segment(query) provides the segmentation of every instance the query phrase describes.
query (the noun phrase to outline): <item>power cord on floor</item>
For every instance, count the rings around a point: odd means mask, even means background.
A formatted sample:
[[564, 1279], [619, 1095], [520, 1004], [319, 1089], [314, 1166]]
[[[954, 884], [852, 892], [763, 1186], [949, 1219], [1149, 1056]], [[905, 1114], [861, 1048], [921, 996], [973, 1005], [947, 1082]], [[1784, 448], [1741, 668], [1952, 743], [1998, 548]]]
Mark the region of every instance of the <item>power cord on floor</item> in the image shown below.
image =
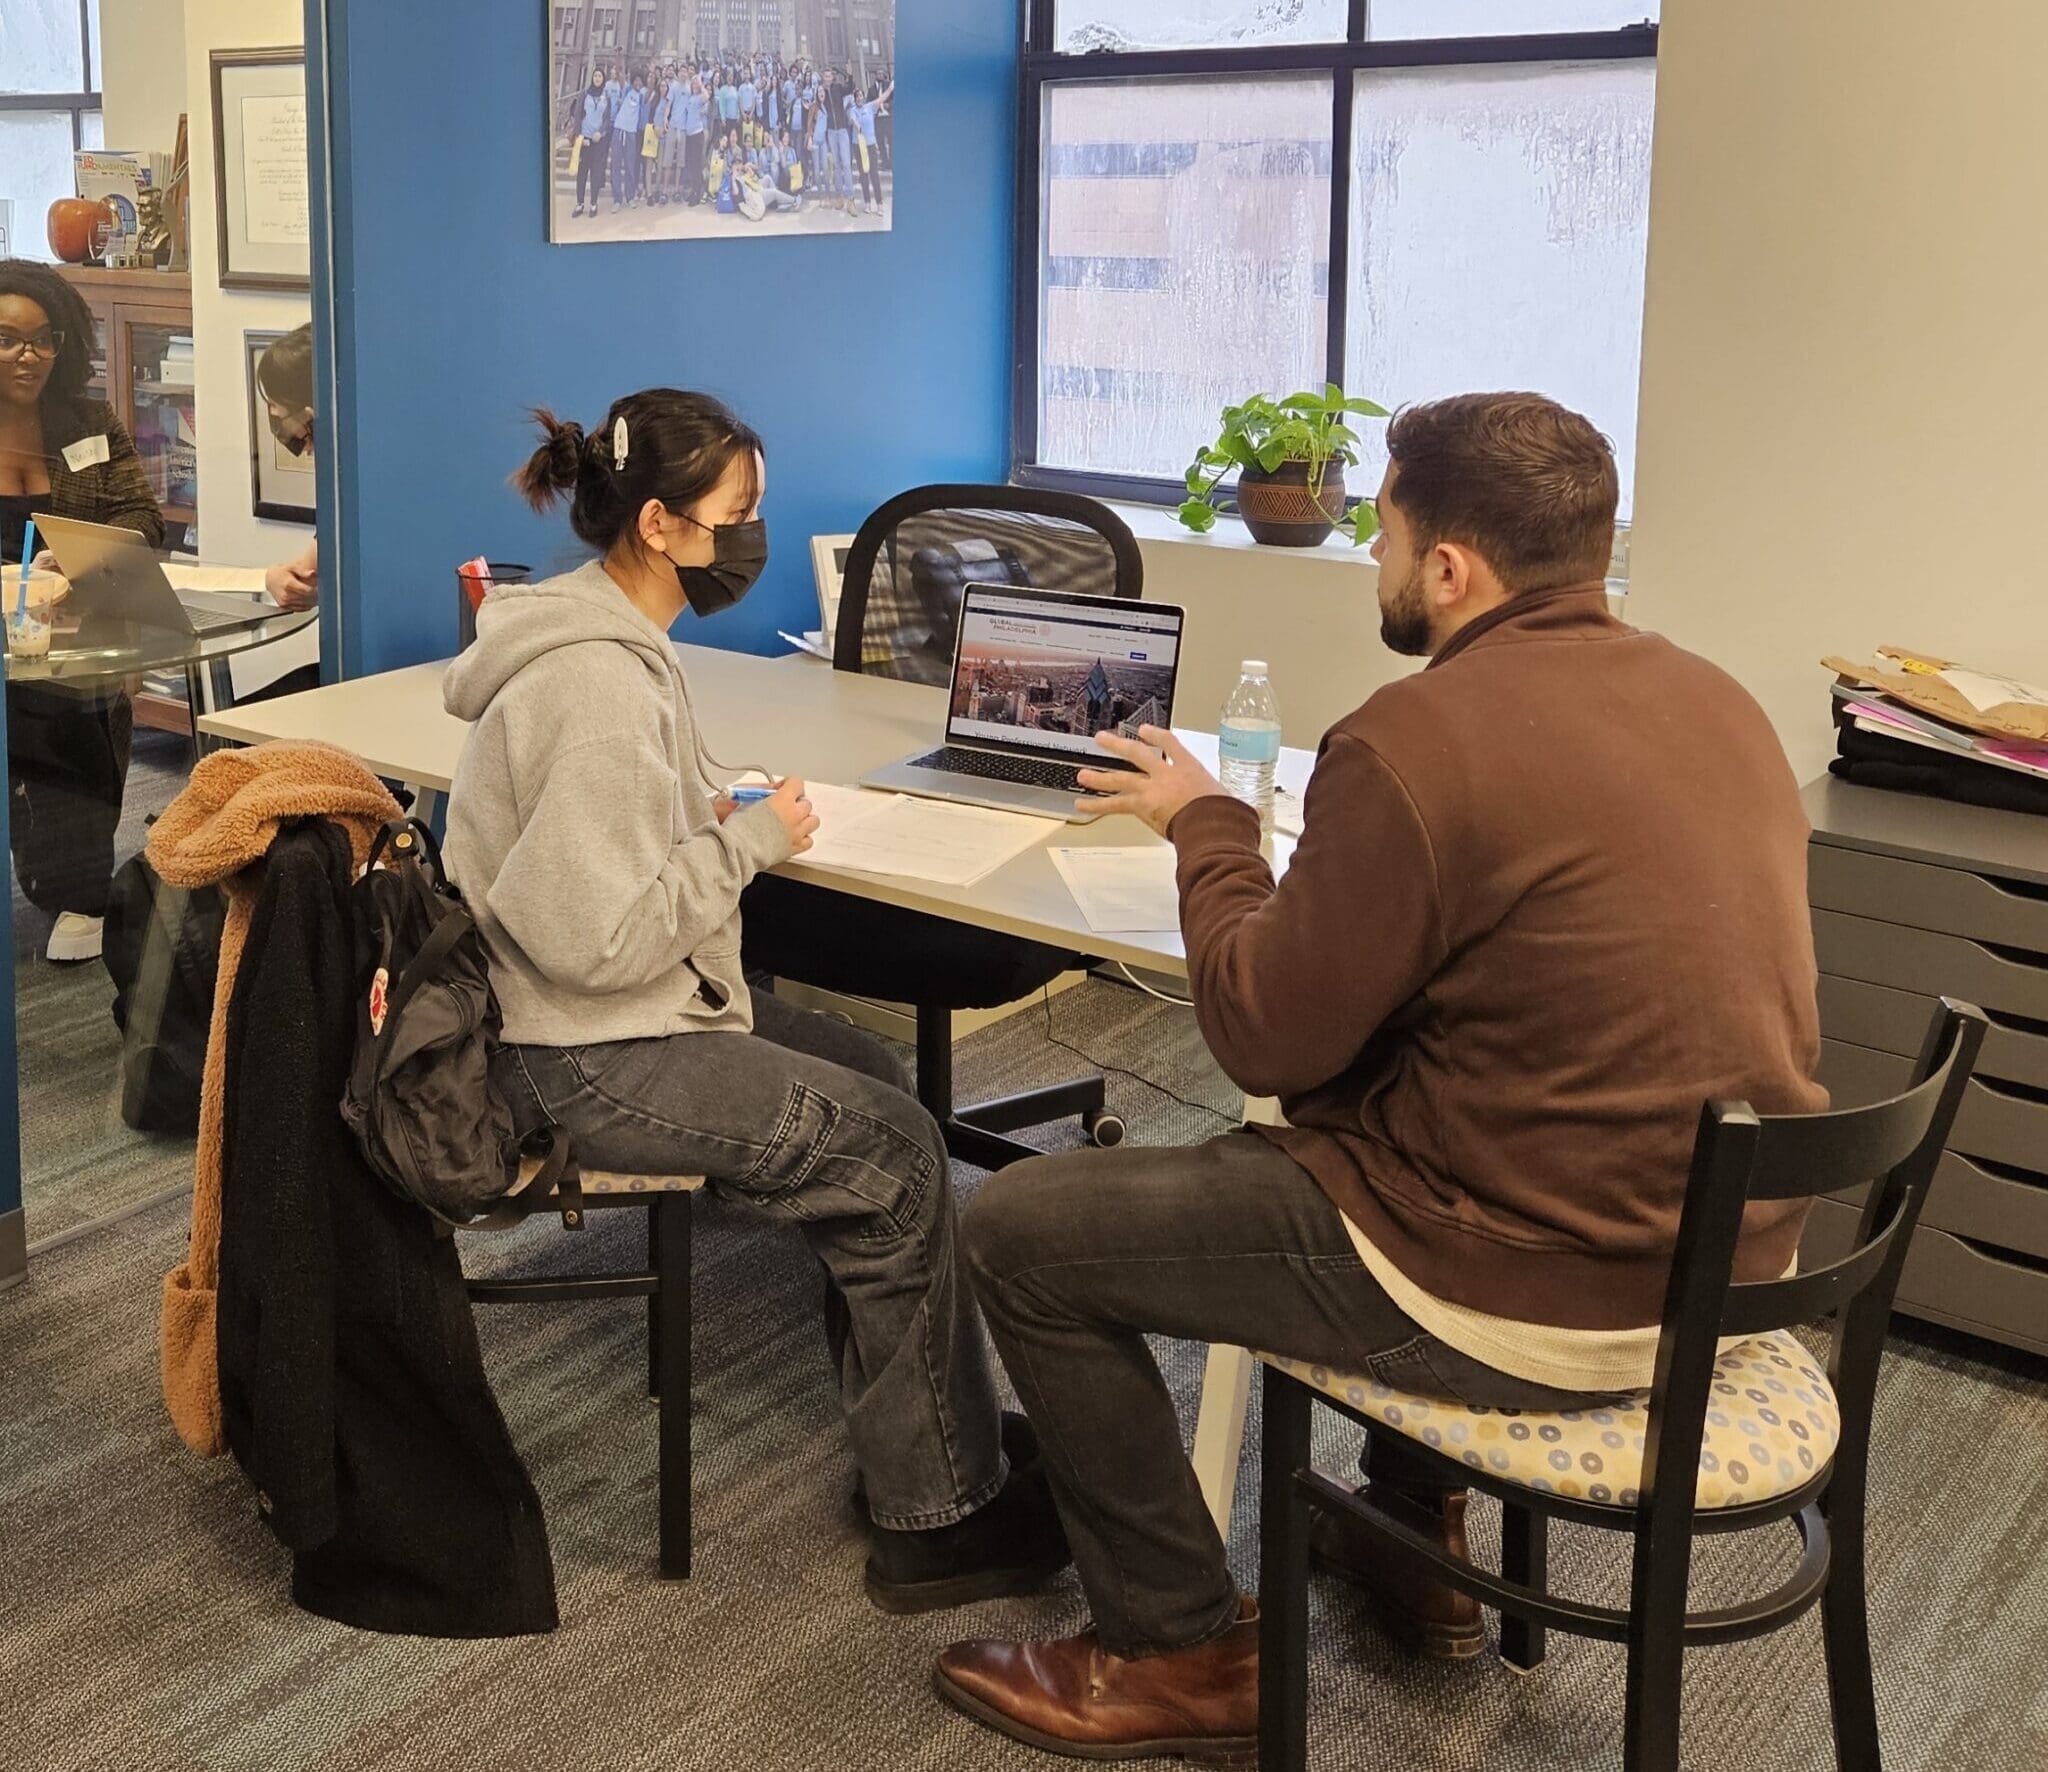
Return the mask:
[[1049, 984], [1043, 991], [1046, 1036], [1049, 1042], [1098, 1069], [1130, 1080], [1194, 1111], [1213, 1117], [1227, 1126], [1237, 1126], [1242, 1116], [1220, 1110], [1209, 1104], [1194, 1100], [1141, 1073], [1099, 1058], [1058, 1034], [1053, 1025], [1051, 993]]
[[1184, 1008], [1193, 1008], [1192, 1000], [1175, 996], [1161, 991], [1146, 983], [1135, 975], [1122, 961], [1110, 962], [1126, 982], [1156, 1000]]

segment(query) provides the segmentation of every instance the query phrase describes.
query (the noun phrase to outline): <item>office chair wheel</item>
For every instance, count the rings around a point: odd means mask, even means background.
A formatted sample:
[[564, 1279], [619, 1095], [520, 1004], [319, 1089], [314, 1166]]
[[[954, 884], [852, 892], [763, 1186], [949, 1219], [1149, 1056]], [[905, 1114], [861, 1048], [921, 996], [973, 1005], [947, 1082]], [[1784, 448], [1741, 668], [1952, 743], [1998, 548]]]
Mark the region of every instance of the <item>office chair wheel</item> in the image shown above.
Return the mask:
[[1082, 1117], [1083, 1129], [1098, 1148], [1114, 1148], [1124, 1141], [1127, 1129], [1124, 1121], [1119, 1115], [1107, 1110], [1085, 1112]]

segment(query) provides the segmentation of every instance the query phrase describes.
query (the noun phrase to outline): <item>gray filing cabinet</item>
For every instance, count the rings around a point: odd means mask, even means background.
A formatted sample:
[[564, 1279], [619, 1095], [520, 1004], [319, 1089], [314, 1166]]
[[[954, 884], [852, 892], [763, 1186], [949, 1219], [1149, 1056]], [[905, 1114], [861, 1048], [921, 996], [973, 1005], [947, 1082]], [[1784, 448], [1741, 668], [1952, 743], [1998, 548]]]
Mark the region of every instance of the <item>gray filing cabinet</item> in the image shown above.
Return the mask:
[[[1992, 1022], [1934, 1182], [1902, 1279], [1897, 1308], [2019, 1347], [2048, 1353], [2048, 818], [1959, 805], [1822, 778], [1803, 793], [1810, 822], [1809, 889], [1818, 964], [1823, 1081], [1840, 1107], [1895, 1094], [1906, 1085], [1938, 995], [1977, 1003]], [[1842, 1253], [1857, 1221], [1854, 1204], [1817, 1200], [1801, 1257], [1809, 1265]]]

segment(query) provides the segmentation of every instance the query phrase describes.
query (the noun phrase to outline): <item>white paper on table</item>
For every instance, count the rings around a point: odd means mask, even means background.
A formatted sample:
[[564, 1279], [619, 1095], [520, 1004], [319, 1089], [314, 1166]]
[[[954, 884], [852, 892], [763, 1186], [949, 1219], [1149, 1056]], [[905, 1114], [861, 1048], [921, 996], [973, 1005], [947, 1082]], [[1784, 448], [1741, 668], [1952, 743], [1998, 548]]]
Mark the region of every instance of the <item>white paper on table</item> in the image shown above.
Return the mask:
[[828, 662], [833, 659], [833, 651], [821, 631], [807, 631], [801, 635], [783, 630], [778, 630], [778, 637], [800, 651]]
[[1175, 850], [1169, 844], [1154, 844], [1128, 847], [1054, 847], [1049, 855], [1093, 933], [1170, 932], [1180, 929]]
[[265, 569], [200, 563], [164, 562], [161, 567], [174, 592], [192, 592], [261, 595], [266, 594]]
[[1303, 797], [1289, 789], [1276, 787], [1274, 793], [1274, 829], [1279, 834], [1298, 838], [1302, 834], [1304, 812]]
[[1981, 714], [2007, 703], [2025, 706], [2048, 707], [2048, 692], [2010, 678], [2002, 678], [1957, 667], [1947, 667], [1938, 672], [1940, 678], [1964, 697]]
[[855, 818], [835, 818], [821, 808], [821, 826], [805, 862], [956, 886], [970, 886], [1065, 826], [1059, 821], [908, 796], [865, 795], [884, 802], [880, 808]]
[[[898, 796], [890, 794], [805, 780], [805, 793], [820, 821], [819, 838], [828, 826], [837, 830], [851, 827], [889, 806]], [[760, 771], [748, 771], [735, 779], [731, 786], [774, 786]]]

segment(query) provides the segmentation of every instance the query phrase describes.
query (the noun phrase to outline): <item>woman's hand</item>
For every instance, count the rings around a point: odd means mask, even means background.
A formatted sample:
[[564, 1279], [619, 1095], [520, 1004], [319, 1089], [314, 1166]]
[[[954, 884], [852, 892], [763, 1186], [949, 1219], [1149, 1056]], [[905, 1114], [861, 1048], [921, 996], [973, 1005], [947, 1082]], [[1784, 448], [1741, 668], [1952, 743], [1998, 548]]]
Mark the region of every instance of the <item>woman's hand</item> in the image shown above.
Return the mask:
[[820, 823], [805, 792], [805, 782], [791, 775], [784, 778], [766, 803], [773, 808], [789, 836], [792, 856], [801, 854], [812, 846], [812, 838]]
[[317, 551], [315, 546], [310, 546], [300, 557], [273, 565], [266, 570], [265, 583], [267, 592], [279, 607], [290, 612], [314, 607], [318, 600]]
[[721, 793], [713, 796], [712, 805], [716, 821], [722, 826], [738, 808], [740, 803], [731, 794]]

